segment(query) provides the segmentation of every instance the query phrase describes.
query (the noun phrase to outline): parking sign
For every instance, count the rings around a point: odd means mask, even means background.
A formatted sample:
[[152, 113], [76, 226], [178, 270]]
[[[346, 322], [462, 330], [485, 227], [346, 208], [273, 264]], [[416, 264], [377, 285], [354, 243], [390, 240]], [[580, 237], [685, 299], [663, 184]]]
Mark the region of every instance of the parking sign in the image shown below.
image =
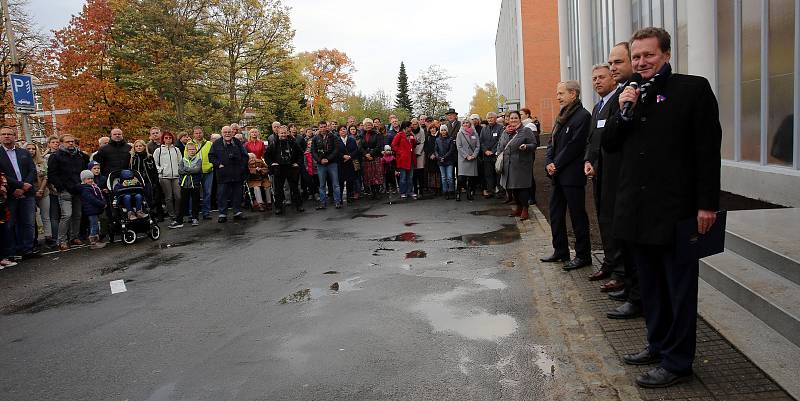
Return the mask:
[[13, 98], [13, 102], [18, 112], [34, 112], [36, 107], [35, 102], [34, 89], [31, 75], [21, 74], [14, 74], [10, 74], [11, 82], [11, 86]]

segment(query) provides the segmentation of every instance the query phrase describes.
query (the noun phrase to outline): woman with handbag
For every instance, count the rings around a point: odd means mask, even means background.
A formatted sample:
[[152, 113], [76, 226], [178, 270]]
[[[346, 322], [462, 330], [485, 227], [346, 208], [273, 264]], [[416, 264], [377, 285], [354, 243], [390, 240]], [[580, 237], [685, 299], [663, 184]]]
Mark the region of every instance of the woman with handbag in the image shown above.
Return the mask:
[[538, 145], [534, 133], [529, 129], [522, 126], [520, 113], [516, 111], [510, 111], [507, 117], [507, 125], [503, 136], [498, 146], [502, 151], [498, 156], [498, 167], [501, 167], [501, 184], [513, 198], [516, 206], [511, 216], [515, 216], [525, 220], [529, 219], [528, 202], [530, 196], [531, 184], [535, 152]]
[[478, 157], [480, 150], [480, 146], [478, 134], [469, 119], [465, 119], [462, 123], [461, 128], [456, 137], [456, 146], [458, 154], [458, 191], [456, 195], [456, 201], [461, 201], [461, 192], [465, 191], [468, 200], [473, 200], [474, 191], [478, 174]]

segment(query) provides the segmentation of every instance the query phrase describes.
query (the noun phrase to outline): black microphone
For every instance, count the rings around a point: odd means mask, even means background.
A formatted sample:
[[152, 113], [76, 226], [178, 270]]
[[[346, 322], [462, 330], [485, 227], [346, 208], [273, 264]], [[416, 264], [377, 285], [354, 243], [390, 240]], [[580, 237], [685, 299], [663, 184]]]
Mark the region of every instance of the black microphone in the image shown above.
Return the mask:
[[[640, 82], [644, 79], [639, 73], [634, 73], [631, 77], [627, 86], [638, 90]], [[633, 103], [630, 101], [628, 101], [623, 104], [623, 107], [621, 111], [621, 115], [627, 119], [631, 118], [631, 108], [633, 107]]]

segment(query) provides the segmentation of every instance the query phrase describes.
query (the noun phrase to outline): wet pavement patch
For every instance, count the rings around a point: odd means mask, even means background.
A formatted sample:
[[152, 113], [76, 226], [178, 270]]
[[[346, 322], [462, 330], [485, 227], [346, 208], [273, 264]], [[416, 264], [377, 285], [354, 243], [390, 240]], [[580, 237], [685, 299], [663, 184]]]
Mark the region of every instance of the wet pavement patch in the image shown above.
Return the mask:
[[84, 285], [68, 286], [50, 290], [37, 297], [17, 303], [12, 303], [0, 309], [0, 313], [6, 315], [24, 313], [33, 314], [65, 305], [86, 304], [98, 302], [105, 297], [105, 293], [97, 289], [95, 284], [88, 284]]
[[337, 282], [333, 282], [335, 283], [331, 284], [329, 288], [334, 291], [338, 291], [339, 289], [339, 283]]
[[509, 208], [492, 208], [490, 209], [474, 211], [470, 212], [471, 215], [480, 216], [508, 217], [511, 212]]
[[362, 218], [368, 218], [373, 219], [380, 218], [388, 216], [384, 214], [358, 214], [353, 216], [352, 215], [351, 219]]
[[180, 253], [175, 255], [171, 255], [156, 259], [151, 261], [143, 266], [141, 267], [146, 270], [152, 270], [158, 267], [168, 266], [173, 265], [180, 261], [184, 257]]
[[391, 252], [396, 250], [392, 248], [388, 248], [380, 247], [375, 250], [372, 255], [375, 256], [381, 256], [380, 252]]
[[406, 222], [405, 221], [404, 226], [409, 227], [415, 226], [416, 225], [420, 223], [414, 222]]
[[477, 340], [483, 340], [496, 341], [513, 333], [517, 330], [518, 324], [514, 318], [507, 314], [492, 314], [485, 311], [472, 308], [468, 311], [452, 304], [455, 300], [472, 294], [475, 291], [460, 287], [445, 293], [426, 296], [412, 310], [422, 313], [429, 321], [435, 332], [453, 332], [466, 338]]
[[199, 242], [195, 240], [186, 240], [188, 241], [183, 241], [172, 243], [159, 243], [158, 246], [159, 249], [172, 248], [181, 247], [193, 244], [199, 244]]
[[381, 239], [378, 241], [395, 242], [417, 242], [421, 241], [421, 237], [419, 237], [416, 233], [410, 232], [405, 232], [395, 236], [387, 237]]
[[462, 241], [472, 246], [491, 245], [497, 245], [508, 244], [520, 240], [521, 238], [519, 230], [515, 224], [504, 224], [503, 228], [490, 232], [478, 234], [470, 234], [449, 238], [447, 240], [458, 241]]
[[311, 290], [307, 288], [305, 289], [299, 290], [292, 294], [279, 300], [279, 303], [282, 304], [295, 303], [307, 301], [311, 299]]
[[99, 275], [107, 275], [118, 271], [122, 271], [126, 270], [132, 266], [142, 263], [150, 261], [150, 259], [154, 258], [160, 255], [160, 252], [157, 250], [150, 250], [150, 251], [127, 258], [119, 262], [114, 265], [102, 268]]
[[327, 271], [322, 274], [330, 275], [337, 274], [338, 274], [338, 272], [333, 270], [329, 270], [331, 271]]
[[415, 250], [413, 251], [407, 252], [405, 257], [406, 259], [413, 258], [423, 258], [427, 257], [427, 253], [425, 251], [419, 250]]

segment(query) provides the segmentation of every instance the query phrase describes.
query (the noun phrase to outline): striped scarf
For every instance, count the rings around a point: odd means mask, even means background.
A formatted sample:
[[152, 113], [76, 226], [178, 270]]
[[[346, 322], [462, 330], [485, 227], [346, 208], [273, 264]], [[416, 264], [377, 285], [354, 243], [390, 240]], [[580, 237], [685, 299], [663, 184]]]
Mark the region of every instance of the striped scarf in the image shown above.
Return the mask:
[[640, 98], [641, 102], [646, 103], [648, 98], [648, 94], [657, 89], [653, 89], [660, 87], [666, 79], [670, 76], [672, 72], [671, 65], [667, 62], [656, 74], [647, 81], [640, 85]]

